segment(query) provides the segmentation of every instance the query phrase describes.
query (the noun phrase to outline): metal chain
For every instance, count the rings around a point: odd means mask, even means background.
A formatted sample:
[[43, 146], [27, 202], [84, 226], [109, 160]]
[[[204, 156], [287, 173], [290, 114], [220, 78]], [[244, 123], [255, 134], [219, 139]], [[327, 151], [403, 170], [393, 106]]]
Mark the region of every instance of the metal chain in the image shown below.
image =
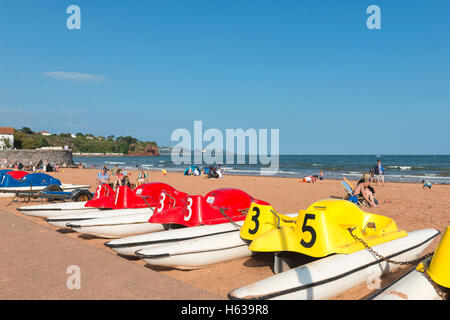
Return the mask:
[[[417, 259], [408, 261], [402, 261], [402, 262], [390, 260], [376, 252], [373, 248], [369, 247], [367, 243], [362, 239], [353, 234], [352, 232], [354, 228], [349, 228], [348, 230], [353, 238], [358, 241], [362, 243], [367, 250], [376, 256], [380, 259], [389, 263], [401, 265], [414, 265], [432, 256], [435, 252], [431, 252]], [[424, 277], [428, 280], [433, 287], [437, 294], [444, 300], [450, 300], [450, 294], [447, 290], [443, 289], [435, 283], [427, 273], [427, 265], [428, 264], [424, 263], [424, 269], [423, 273]]]
[[239, 213], [242, 215], [247, 215], [249, 210], [249, 208], [244, 208], [246, 209], [238, 209]]
[[362, 243], [366, 249], [380, 259], [380, 260], [385, 261], [389, 263], [401, 265], [413, 265], [417, 264], [423, 260], [433, 255], [433, 252], [427, 254], [417, 259], [408, 261], [394, 261], [383, 256], [374, 250], [362, 239], [353, 234], [352, 232], [354, 228], [349, 228], [347, 229], [353, 238], [358, 241]]
[[423, 274], [426, 279], [427, 279], [434, 289], [437, 294], [443, 299], [441, 300], [450, 300], [450, 293], [449, 289], [446, 289], [446, 290], [442, 288], [436, 283], [432, 280], [427, 271], [428, 270], [428, 266], [431, 261], [428, 261], [426, 264], [424, 261], [424, 269]]
[[227, 218], [234, 227], [236, 227], [237, 230], [240, 230], [241, 226], [240, 226], [228, 216], [225, 212], [227, 210], [229, 210], [229, 208], [219, 208], [219, 212], [226, 218]]

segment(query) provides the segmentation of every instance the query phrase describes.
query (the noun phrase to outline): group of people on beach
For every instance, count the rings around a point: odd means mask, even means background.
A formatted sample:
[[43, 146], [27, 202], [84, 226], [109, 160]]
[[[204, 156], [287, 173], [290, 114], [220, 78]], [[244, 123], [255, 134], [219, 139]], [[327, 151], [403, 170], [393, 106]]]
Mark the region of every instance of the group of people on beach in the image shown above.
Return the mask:
[[[375, 190], [370, 184], [374, 181], [376, 185], [380, 181], [384, 187], [384, 176], [385, 168], [381, 164], [381, 160], [377, 160], [377, 164], [367, 173], [363, 174], [363, 177], [359, 180], [357, 185], [353, 191], [354, 195], [359, 198], [364, 200], [367, 205], [371, 207], [378, 207], [378, 201], [375, 197]], [[431, 189], [431, 182], [422, 179], [423, 188]]]
[[[41, 160], [35, 163], [31, 159], [28, 164], [25, 164], [21, 161], [14, 162], [10, 161], [9, 162], [7, 158], [3, 158], [0, 163], [0, 168], [5, 169], [10, 168], [16, 170], [26, 170], [34, 172], [58, 172], [60, 167], [59, 163], [53, 162], [46, 160]], [[65, 162], [61, 167], [66, 167]]]
[[304, 176], [301, 182], [310, 183], [315, 183], [320, 180], [323, 180], [324, 178], [324, 174], [322, 170], [320, 170], [319, 174], [315, 175], [312, 175]]
[[212, 165], [211, 165], [200, 170], [198, 167], [192, 167], [187, 168], [184, 175], [189, 176], [202, 176], [206, 178], [215, 179], [222, 178], [224, 174], [225, 170], [223, 167], [222, 169], [220, 164], [218, 164], [216, 169], [216, 167]]
[[[354, 196], [363, 201], [370, 207], [377, 207], [379, 202], [375, 197], [375, 190], [371, 183], [376, 183], [381, 182], [384, 187], [384, 175], [385, 169], [381, 164], [381, 160], [378, 160], [376, 165], [370, 169], [368, 173], [364, 173], [362, 177], [358, 182], [353, 191]], [[136, 187], [148, 182], [149, 178], [149, 174], [142, 169], [141, 170], [137, 164], [135, 169], [139, 170], [136, 178], [135, 184], [132, 184], [130, 180], [131, 173], [128, 173], [120, 168], [116, 165], [111, 169], [109, 169], [105, 166], [98, 172], [97, 183], [109, 184], [114, 188], [121, 186], [126, 185], [132, 188]], [[200, 170], [198, 167], [190, 167], [186, 170], [185, 175], [190, 176], [203, 176], [209, 178], [223, 178], [224, 170], [219, 164], [217, 168], [213, 166], [206, 167]], [[306, 176], [302, 178], [301, 182], [314, 183], [324, 179], [324, 172], [320, 170], [319, 174]], [[431, 189], [431, 183], [428, 181], [422, 180], [423, 188]], [[44, 161], [44, 168], [46, 163]]]
[[[114, 189], [118, 186], [127, 186], [131, 188], [137, 187], [142, 184], [147, 183], [149, 178], [149, 174], [142, 169], [141, 168], [137, 176], [136, 182], [133, 184], [130, 180], [131, 173], [128, 172], [118, 167], [117, 163], [112, 169], [108, 169], [105, 165], [98, 173], [97, 178], [97, 184], [110, 184]], [[140, 169], [138, 165], [136, 165], [136, 169]]]

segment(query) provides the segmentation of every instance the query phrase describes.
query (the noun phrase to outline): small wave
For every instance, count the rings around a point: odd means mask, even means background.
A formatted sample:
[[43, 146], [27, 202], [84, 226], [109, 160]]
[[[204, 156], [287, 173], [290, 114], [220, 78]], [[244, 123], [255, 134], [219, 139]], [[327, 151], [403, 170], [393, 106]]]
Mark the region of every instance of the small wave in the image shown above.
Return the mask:
[[387, 168], [396, 169], [400, 169], [401, 171], [414, 170], [418, 169], [422, 169], [425, 167], [419, 166], [402, 166], [395, 165], [391, 166], [387, 166]]
[[112, 164], [125, 164], [125, 162], [119, 162], [109, 161], [105, 161], [105, 163]]
[[450, 178], [443, 176], [438, 176], [426, 174], [422, 175], [385, 175], [386, 178], [410, 178], [423, 179], [438, 179], [447, 180]]
[[280, 170], [277, 172], [284, 174], [297, 174], [297, 175], [301, 173], [297, 172], [291, 171], [284, 171]]
[[250, 173], [259, 172], [259, 170], [255, 169], [257, 170], [252, 170], [236, 169], [227, 169], [227, 171], [234, 172]]

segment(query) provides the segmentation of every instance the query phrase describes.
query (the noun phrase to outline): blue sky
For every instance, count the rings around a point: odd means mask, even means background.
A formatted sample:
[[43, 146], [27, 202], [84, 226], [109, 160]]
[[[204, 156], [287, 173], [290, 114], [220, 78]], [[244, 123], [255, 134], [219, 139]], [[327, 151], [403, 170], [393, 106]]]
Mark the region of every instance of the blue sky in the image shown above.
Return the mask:
[[[450, 154], [450, 24], [448, 20], [450, 1], [355, 1], [248, 0], [86, 1], [0, 1], [0, 126], [28, 127], [40, 131], [125, 135], [155, 141], [162, 145], [176, 145], [169, 140], [173, 130], [183, 127], [193, 132], [193, 120], [203, 120], [203, 129], [280, 129], [280, 154]], [[66, 8], [73, 3], [81, 7], [81, 30], [68, 30]], [[381, 8], [381, 30], [368, 30], [366, 8], [373, 3]]]

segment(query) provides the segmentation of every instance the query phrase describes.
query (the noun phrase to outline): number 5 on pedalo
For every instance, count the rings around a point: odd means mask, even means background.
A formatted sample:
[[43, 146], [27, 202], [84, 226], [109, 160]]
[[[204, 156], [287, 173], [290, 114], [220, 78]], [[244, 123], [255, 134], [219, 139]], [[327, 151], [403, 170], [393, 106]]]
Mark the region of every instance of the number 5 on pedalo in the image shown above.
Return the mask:
[[66, 13], [71, 15], [66, 19], [66, 25], [69, 30], [77, 29], [81, 29], [81, 10], [79, 6], [75, 5], [71, 5], [67, 7], [66, 12]]

